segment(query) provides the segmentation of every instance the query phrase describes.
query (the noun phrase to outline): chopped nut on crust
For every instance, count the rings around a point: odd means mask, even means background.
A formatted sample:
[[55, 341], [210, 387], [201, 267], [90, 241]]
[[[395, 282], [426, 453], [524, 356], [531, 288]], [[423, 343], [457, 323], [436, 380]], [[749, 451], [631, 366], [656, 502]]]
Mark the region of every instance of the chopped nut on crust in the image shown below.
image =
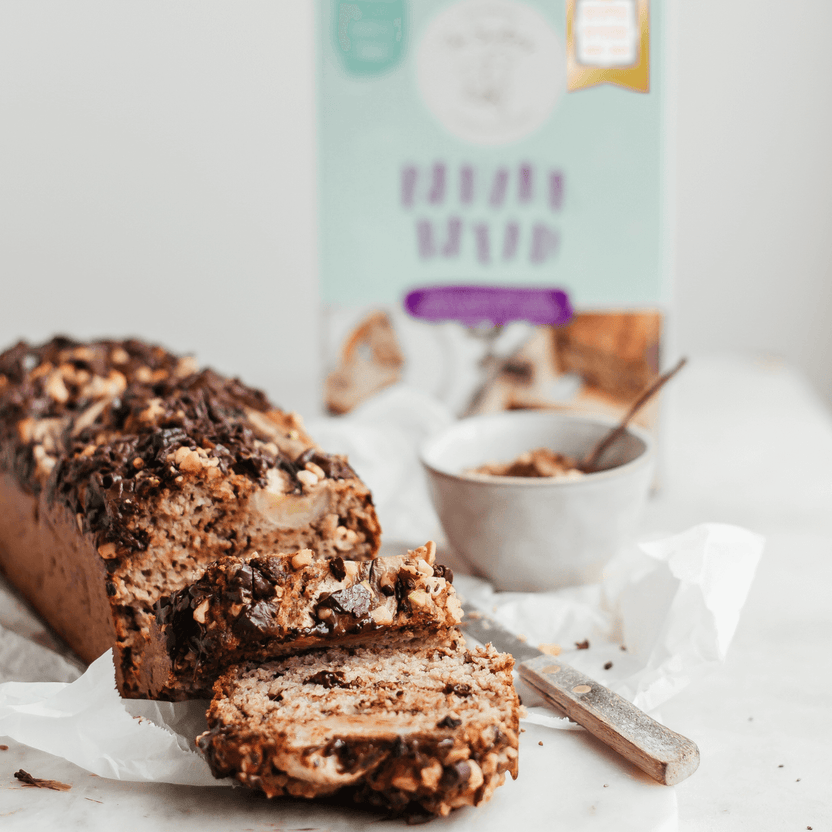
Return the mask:
[[300, 551], [291, 558], [291, 562], [293, 570], [298, 570], [310, 565], [313, 562], [314, 554], [311, 549], [305, 549]]
[[380, 626], [386, 626], [392, 624], [394, 617], [392, 612], [387, 606], [378, 606], [370, 612], [370, 615], [376, 624]]
[[305, 485], [310, 488], [318, 484], [319, 479], [317, 475], [308, 470], [302, 470], [297, 473], [297, 479]]
[[326, 475], [322, 468], [313, 462], [308, 462], [305, 466], [306, 471], [310, 472], [316, 476], [318, 480], [322, 480], [326, 479]]
[[413, 606], [422, 608], [431, 603], [430, 597], [424, 590], [414, 590], [407, 595], [408, 599]]
[[189, 451], [180, 462], [180, 469], [189, 473], [196, 473], [202, 470], [204, 465], [198, 454], [193, 451]]
[[117, 553], [117, 548], [115, 542], [108, 542], [98, 547], [98, 552], [101, 557], [108, 560], [116, 557]]
[[205, 598], [193, 611], [193, 616], [194, 620], [201, 624], [204, 624], [206, 619], [206, 614], [209, 607], [209, 599]]
[[69, 393], [65, 385], [62, 375], [59, 370], [54, 370], [49, 375], [45, 385], [45, 391], [51, 398], [60, 403], [66, 403], [69, 398]]

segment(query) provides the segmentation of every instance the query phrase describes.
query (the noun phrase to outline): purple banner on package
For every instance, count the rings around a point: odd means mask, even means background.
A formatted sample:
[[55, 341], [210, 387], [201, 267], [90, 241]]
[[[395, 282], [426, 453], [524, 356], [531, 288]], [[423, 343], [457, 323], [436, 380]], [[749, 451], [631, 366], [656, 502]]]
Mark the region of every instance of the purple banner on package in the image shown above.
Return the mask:
[[405, 310], [412, 316], [433, 322], [455, 320], [467, 326], [475, 326], [483, 324], [502, 325], [517, 321], [525, 321], [535, 325], [563, 325], [571, 319], [573, 312], [567, 293], [559, 289], [469, 286], [426, 287], [409, 292], [404, 299]]

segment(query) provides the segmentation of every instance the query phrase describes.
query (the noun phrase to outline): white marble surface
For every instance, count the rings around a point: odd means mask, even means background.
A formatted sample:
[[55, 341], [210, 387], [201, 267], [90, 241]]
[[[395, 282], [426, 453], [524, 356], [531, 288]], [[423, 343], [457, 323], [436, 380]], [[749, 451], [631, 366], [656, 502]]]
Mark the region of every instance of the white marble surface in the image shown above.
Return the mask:
[[[491, 806], [456, 814], [454, 828], [560, 828], [627, 830], [675, 829], [688, 830], [832, 829], [832, 666], [832, 419], [799, 376], [782, 364], [728, 359], [694, 359], [678, 381], [668, 414], [662, 493], [651, 502], [643, 531], [676, 532], [705, 521], [734, 523], [766, 535], [767, 546], [726, 663], [706, 679], [695, 683], [661, 709], [665, 722], [699, 743], [703, 762], [694, 777], [672, 789], [661, 788], [621, 764], [587, 735], [528, 726], [521, 745], [522, 779], [499, 790]], [[241, 789], [207, 789], [126, 783], [98, 778], [66, 762], [2, 738], [8, 749], [0, 751], [0, 829], [130, 829], [271, 830], [383, 828], [377, 818], [351, 809], [327, 809], [311, 814], [305, 803], [270, 803]], [[19, 768], [73, 785], [68, 793], [22, 787], [12, 776]], [[597, 759], [597, 783], [576, 783], [569, 763], [590, 756]], [[559, 794], [582, 794], [568, 815], [563, 813]]]
[[725, 665], [705, 680], [690, 686], [662, 710], [666, 722], [698, 742], [702, 759], [699, 772], [676, 788], [681, 830], [832, 830], [832, 507], [832, 417], [802, 378], [779, 362], [694, 360], [678, 388], [672, 405], [664, 492], [651, 504], [645, 527], [656, 530], [682, 528], [705, 519], [739, 524], [766, 536], [766, 547]]

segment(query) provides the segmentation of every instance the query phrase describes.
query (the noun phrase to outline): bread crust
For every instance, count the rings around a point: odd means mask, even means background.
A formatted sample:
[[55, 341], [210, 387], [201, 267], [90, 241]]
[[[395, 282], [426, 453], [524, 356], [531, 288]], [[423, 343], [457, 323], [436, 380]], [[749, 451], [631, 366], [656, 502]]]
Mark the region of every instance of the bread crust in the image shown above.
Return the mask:
[[299, 416], [277, 409], [261, 392], [199, 366], [191, 359], [136, 340], [81, 343], [64, 337], [36, 347], [21, 342], [0, 355], [0, 515], [0, 568], [82, 660], [91, 661], [110, 646], [115, 648], [119, 687], [124, 696], [145, 696], [140, 680], [143, 648], [156, 599], [184, 587], [208, 564], [227, 554], [248, 555], [255, 551], [312, 549], [316, 558], [372, 559], [379, 549], [380, 529], [369, 491], [343, 458], [323, 452], [307, 434]]

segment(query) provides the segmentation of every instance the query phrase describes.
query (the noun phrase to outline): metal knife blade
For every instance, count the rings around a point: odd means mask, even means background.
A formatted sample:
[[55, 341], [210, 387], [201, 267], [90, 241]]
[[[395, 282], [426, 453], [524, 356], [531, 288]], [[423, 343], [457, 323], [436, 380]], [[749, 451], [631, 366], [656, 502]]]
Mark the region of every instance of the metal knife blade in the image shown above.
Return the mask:
[[699, 750], [694, 742], [658, 723], [625, 699], [554, 656], [549, 655], [526, 643], [485, 612], [466, 609], [461, 625], [464, 632], [483, 644], [491, 643], [496, 649], [514, 656], [519, 675], [559, 711], [582, 726], [607, 745], [659, 782], [668, 785], [675, 785], [690, 776], [699, 766]]

